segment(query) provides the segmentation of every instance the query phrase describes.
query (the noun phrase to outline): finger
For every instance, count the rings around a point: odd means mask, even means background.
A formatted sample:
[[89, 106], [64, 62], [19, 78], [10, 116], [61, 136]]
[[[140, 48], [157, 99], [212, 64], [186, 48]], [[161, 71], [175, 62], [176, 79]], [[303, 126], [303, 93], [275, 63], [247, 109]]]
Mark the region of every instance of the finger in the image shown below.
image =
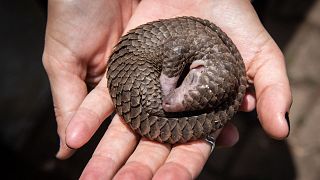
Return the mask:
[[103, 78], [96, 88], [91, 91], [83, 101], [71, 120], [66, 130], [66, 142], [68, 146], [72, 148], [77, 149], [84, 145], [93, 135], [100, 126], [103, 121], [111, 114], [113, 110], [113, 106], [112, 101], [109, 95], [107, 85], [106, 78]]
[[228, 122], [222, 130], [219, 135], [216, 141], [216, 146], [219, 147], [230, 147], [234, 145], [238, 142], [239, 138], [239, 133], [236, 127], [230, 122]]
[[249, 112], [253, 111], [256, 107], [256, 101], [255, 92], [249, 91], [247, 90], [246, 94], [244, 95], [243, 100], [239, 109], [240, 111]]
[[154, 177], [154, 179], [194, 179], [198, 176], [206, 162], [210, 154], [211, 148], [210, 144], [203, 141], [196, 141], [191, 143], [180, 145], [173, 147], [164, 165], [159, 168]]
[[56, 157], [60, 159], [65, 159], [71, 156], [74, 150], [68, 148], [65, 142], [65, 131], [68, 124], [71, 119], [87, 93], [87, 89], [85, 84], [81, 78], [75, 73], [68, 71], [65, 64], [64, 64], [48, 54], [44, 53], [43, 60], [44, 66], [49, 78], [53, 99], [57, 124], [57, 129], [60, 140], [60, 147]]
[[257, 101], [257, 110], [260, 122], [265, 131], [273, 137], [277, 139], [282, 139], [288, 136], [289, 132], [289, 125], [284, 115], [289, 112], [292, 101], [291, 93], [285, 67], [284, 58], [281, 52], [276, 45], [273, 40], [270, 40], [268, 44], [266, 44], [262, 50], [250, 66], [248, 70], [248, 75], [253, 77], [256, 91]]
[[115, 174], [122, 164], [124, 163], [135, 148], [137, 143], [137, 138], [133, 132], [124, 124], [118, 115], [115, 115], [105, 134], [101, 140], [94, 153], [92, 157], [86, 166], [80, 178], [81, 179], [111, 179]]
[[[58, 78], [57, 80], [51, 81], [52, 93], [55, 109], [54, 107], [57, 123], [57, 131], [59, 136], [60, 142], [60, 147], [56, 157], [60, 159], [66, 159], [70, 157], [74, 152], [74, 150], [69, 148], [66, 144], [66, 128], [67, 126], [86, 94], [86, 87], [80, 86], [78, 85], [82, 83], [80, 79], [73, 77], [72, 83], [68, 82], [68, 83], [63, 79]], [[67, 79], [68, 79], [68, 76], [63, 76]]]
[[171, 149], [171, 146], [151, 141], [146, 139], [142, 139], [134, 152], [127, 161], [126, 163], [116, 175], [113, 179], [152, 179], [153, 176], [159, 167], [163, 164], [167, 157]]

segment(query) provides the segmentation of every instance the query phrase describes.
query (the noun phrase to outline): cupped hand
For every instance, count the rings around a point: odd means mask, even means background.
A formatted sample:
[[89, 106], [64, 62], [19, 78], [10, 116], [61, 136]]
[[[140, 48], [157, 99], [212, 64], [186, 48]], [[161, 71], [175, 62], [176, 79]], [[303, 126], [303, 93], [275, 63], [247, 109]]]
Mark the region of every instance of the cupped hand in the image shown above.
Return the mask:
[[[256, 107], [262, 126], [268, 134], [277, 139], [283, 139], [288, 135], [289, 129], [285, 116], [291, 106], [291, 94], [286, 72], [284, 58], [280, 50], [261, 24], [249, 0], [241, 0], [237, 1], [229, 0], [222, 1], [218, 0], [181, 1], [159, 0], [145, 0], [140, 2], [127, 25], [123, 33], [141, 24], [154, 20], [182, 16], [194, 16], [207, 19], [221, 27], [236, 44], [245, 62], [248, 77], [255, 87], [256, 94], [246, 94], [242, 106], [242, 111], [250, 111]], [[128, 179], [148, 179], [152, 178], [159, 179], [169, 178], [174, 179], [192, 179], [197, 177], [209, 156], [211, 147], [205, 142], [197, 141], [183, 145], [171, 146], [149, 141], [142, 138], [141, 140], [124, 124], [120, 117], [116, 115], [83, 172], [81, 179], [110, 179], [110, 177]], [[102, 78], [97, 87], [86, 96], [86, 92], [82, 94], [82, 100], [77, 99], [77, 104], [66, 122], [70, 122], [66, 131], [66, 141], [69, 147], [77, 149], [88, 141], [104, 119], [112, 112], [112, 101], [107, 93], [106, 78]], [[221, 145], [232, 145], [237, 141], [238, 135], [235, 127], [229, 124], [221, 132], [218, 141]], [[73, 91], [61, 91], [59, 98], [62, 101], [69, 98]], [[52, 89], [58, 91], [58, 86], [52, 83], [55, 78], [50, 78]], [[61, 78], [65, 78], [61, 75], [56, 74]], [[111, 51], [105, 48], [106, 52]]]
[[[111, 52], [112, 48], [117, 42], [123, 31], [137, 4], [136, 0], [118, 1], [94, 0], [73, 0], [69, 1], [53, 0], [48, 0], [48, 16], [45, 40], [45, 47], [43, 55], [43, 63], [49, 77], [54, 103], [55, 112], [60, 140], [60, 149], [56, 156], [61, 159], [69, 157], [74, 151], [67, 147], [65, 140], [65, 134], [66, 128], [70, 121], [88, 93], [87, 84], [91, 89], [101, 80], [104, 75], [106, 67], [106, 58]], [[111, 106], [105, 109], [95, 109], [91, 106], [87, 107], [82, 106], [81, 111], [87, 111], [89, 114], [84, 114], [85, 118], [98, 119], [93, 111], [104, 111], [103, 116], [107, 116], [112, 110]], [[93, 91], [106, 99], [105, 91], [98, 88]]]

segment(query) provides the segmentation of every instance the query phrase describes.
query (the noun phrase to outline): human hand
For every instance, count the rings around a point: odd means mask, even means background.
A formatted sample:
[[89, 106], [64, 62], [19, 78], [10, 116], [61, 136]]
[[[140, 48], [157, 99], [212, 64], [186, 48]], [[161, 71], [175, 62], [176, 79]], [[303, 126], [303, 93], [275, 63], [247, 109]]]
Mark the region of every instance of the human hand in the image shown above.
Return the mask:
[[[72, 155], [73, 150], [66, 145], [65, 138], [66, 127], [73, 116], [88, 93], [87, 89], [87, 85], [93, 87], [101, 80], [104, 75], [106, 67], [106, 60], [111, 52], [112, 48], [117, 42], [123, 31], [131, 15], [137, 4], [136, 0], [120, 1], [92, 0], [63, 1], [59, 0], [48, 0], [48, 17], [45, 41], [45, 47], [43, 55], [43, 63], [49, 77], [54, 103], [55, 112], [60, 140], [60, 149], [56, 156], [62, 160]], [[81, 106], [81, 111], [87, 111], [88, 113], [84, 115], [83, 119], [88, 118], [92, 119], [95, 111], [104, 112], [102, 116], [108, 116], [112, 111], [111, 105], [104, 109], [99, 109], [99, 106], [95, 106], [96, 108]], [[104, 89], [97, 87], [94, 91], [95, 95], [91, 95], [89, 99], [95, 98], [96, 95], [105, 99], [107, 95]]]
[[[282, 54], [274, 42], [261, 25], [249, 1], [197, 1], [153, 1], [145, 0], [140, 3], [129, 23], [126, 31], [146, 22], [162, 18], [168, 18], [176, 16], [191, 15], [208, 19], [222, 28], [236, 44], [246, 63], [248, 77], [253, 81], [256, 89], [256, 97], [251, 94], [246, 95], [242, 108], [245, 112], [255, 108], [257, 98], [257, 109], [261, 123], [267, 133], [278, 139], [286, 137], [288, 133], [288, 127], [283, 114], [289, 110], [291, 102], [291, 95]], [[164, 177], [195, 178], [200, 172], [210, 153], [210, 145], [200, 141], [172, 147], [143, 139], [139, 142], [138, 138], [123, 123], [116, 115], [83, 173], [82, 178], [108, 179], [114, 176], [120, 178], [131, 177], [150, 179], [151, 177], [164, 179]], [[108, 114], [112, 102], [106, 95], [94, 90], [88, 95], [71, 121], [67, 131], [67, 142], [70, 147], [78, 148], [88, 141], [101, 122]], [[229, 125], [222, 131], [220, 141], [229, 143], [237, 140], [237, 134], [233, 126]], [[97, 87], [107, 91], [106, 81], [104, 77]], [[99, 104], [99, 109], [92, 105]], [[277, 104], [273, 103], [277, 99]]]

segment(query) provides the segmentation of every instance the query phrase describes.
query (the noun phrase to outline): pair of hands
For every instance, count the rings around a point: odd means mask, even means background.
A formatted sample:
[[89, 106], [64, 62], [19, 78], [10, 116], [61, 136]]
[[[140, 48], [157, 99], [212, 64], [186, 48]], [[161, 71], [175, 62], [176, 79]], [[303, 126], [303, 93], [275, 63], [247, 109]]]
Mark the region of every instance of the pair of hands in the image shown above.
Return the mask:
[[[231, 38], [238, 48], [245, 62], [248, 77], [255, 87], [255, 94], [249, 93], [245, 95], [241, 109], [243, 111], [250, 111], [256, 108], [263, 128], [272, 138], [283, 139], [289, 134], [289, 128], [285, 116], [291, 105], [291, 94], [288, 79], [286, 73], [284, 58], [280, 50], [261, 24], [249, 0], [196, 0], [179, 0], [175, 1], [165, 0], [72, 0], [68, 1], [54, 0], [49, 0], [48, 7], [48, 17], [43, 58], [43, 63], [49, 77], [52, 91], [60, 141], [60, 148], [56, 158], [66, 159], [87, 142], [105, 119], [113, 112], [113, 105], [108, 93], [105, 75], [106, 65], [113, 48], [121, 36], [131, 29], [150, 21], [180, 16], [195, 16], [210, 20], [219, 26]], [[171, 146], [137, 138], [116, 114], [80, 178], [105, 179], [115, 178], [156, 179], [172, 178], [189, 179], [197, 177], [209, 156], [211, 147], [205, 141], [198, 141], [183, 145]], [[230, 122], [222, 131], [217, 141], [219, 146], [232, 146], [239, 139], [237, 130]], [[94, 89], [88, 93], [88, 86]]]

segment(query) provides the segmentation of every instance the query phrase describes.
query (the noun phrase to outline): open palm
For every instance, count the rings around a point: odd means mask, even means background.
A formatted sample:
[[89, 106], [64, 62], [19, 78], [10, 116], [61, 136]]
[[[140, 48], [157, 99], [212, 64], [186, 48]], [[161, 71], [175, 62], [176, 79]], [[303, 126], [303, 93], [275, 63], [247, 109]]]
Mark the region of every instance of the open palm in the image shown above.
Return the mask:
[[[60, 137], [66, 137], [66, 143], [71, 147], [77, 149], [88, 141], [104, 119], [112, 113], [113, 108], [112, 102], [108, 94], [106, 78], [101, 78], [106, 64], [100, 59], [110, 55], [111, 49], [121, 34], [141, 24], [154, 20], [182, 16], [194, 16], [207, 19], [216, 24], [232, 39], [238, 48], [245, 62], [249, 80], [254, 84], [256, 94], [246, 94], [241, 108], [245, 111], [250, 111], [257, 107], [260, 121], [265, 131], [273, 137], [279, 139], [285, 138], [288, 134], [289, 130], [284, 114], [289, 111], [291, 100], [291, 94], [286, 72], [284, 59], [280, 50], [261, 24], [249, 0], [241, 0], [237, 1], [227, 0], [223, 1], [217, 0], [180, 1], [160, 0], [143, 0], [137, 5], [133, 14], [129, 13], [120, 23], [116, 23], [117, 16], [112, 16], [112, 12], [119, 15], [115, 9], [101, 14], [101, 20], [107, 24], [99, 30], [92, 28], [84, 33], [94, 33], [90, 36], [83, 37], [91, 41], [79, 41], [81, 48], [77, 46], [68, 49], [75, 49], [80, 52], [81, 57], [76, 56], [76, 59], [90, 60], [90, 63], [82, 63], [78, 61], [71, 61], [75, 56], [74, 50], [69, 54], [71, 58], [66, 60], [66, 67], [71, 64], [77, 68], [66, 72], [62, 69], [58, 71], [52, 71], [50, 65], [47, 69], [49, 76], [56, 106], [56, 112]], [[117, 178], [144, 179], [156, 178], [189, 179], [197, 177], [210, 154], [210, 146], [203, 141], [197, 141], [183, 145], [171, 146], [137, 138], [116, 114], [82, 175], [82, 178], [107, 179], [113, 177]], [[228, 145], [234, 144], [237, 140], [237, 131], [232, 125], [228, 124], [221, 133], [220, 143]], [[87, 95], [85, 83], [95, 82], [101, 79], [100, 83]], [[66, 157], [70, 154], [69, 150], [60, 150], [61, 157]], [[76, 85], [65, 88], [66, 84], [74, 84], [81, 85], [82, 91], [76, 90]], [[49, 56], [57, 55], [65, 57], [61, 52], [50, 51]], [[95, 46], [100, 43], [100, 46], [90, 53], [83, 53]], [[103, 16], [110, 17], [113, 21], [103, 20]], [[115, 27], [111, 32], [110, 23]], [[71, 37], [68, 41], [79, 37]], [[44, 67], [48, 67], [46, 60]], [[108, 29], [103, 32], [103, 28]], [[94, 67], [90, 71], [89, 67]]]
[[[135, 0], [121, 1], [104, 1], [99, 0], [87, 1], [83, 0], [75, 1], [70, 1], [50, 0], [48, 4], [48, 17], [45, 41], [45, 47], [43, 55], [43, 64], [48, 74], [51, 86], [53, 97], [56, 117], [58, 125], [58, 133], [60, 137], [60, 150], [56, 157], [62, 158], [66, 158], [71, 155], [72, 150], [67, 147], [65, 141], [65, 130], [71, 119], [87, 95], [87, 85], [93, 87], [101, 80], [105, 72], [106, 66], [106, 58], [111, 52], [112, 48], [117, 42], [123, 31], [137, 4]], [[100, 92], [101, 95], [106, 92]]]

